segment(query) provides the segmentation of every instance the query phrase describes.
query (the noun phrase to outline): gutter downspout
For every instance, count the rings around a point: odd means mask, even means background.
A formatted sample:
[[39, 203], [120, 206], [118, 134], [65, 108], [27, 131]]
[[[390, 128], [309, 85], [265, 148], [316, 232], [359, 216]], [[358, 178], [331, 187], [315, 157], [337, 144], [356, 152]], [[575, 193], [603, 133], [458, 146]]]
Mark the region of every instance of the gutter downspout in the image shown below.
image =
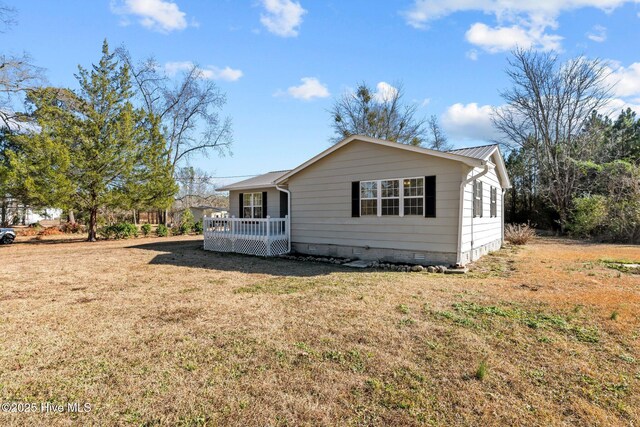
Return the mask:
[[501, 208], [501, 246], [504, 245], [504, 236], [505, 216], [505, 202], [504, 204], [505, 198], [505, 193], [506, 189], [502, 187]]
[[280, 185], [276, 185], [276, 189], [287, 194], [287, 209], [288, 213], [286, 222], [288, 242], [288, 253], [291, 252], [291, 226], [290, 228], [291, 222], [291, 193], [289, 190], [279, 186]]
[[[462, 234], [463, 226], [464, 204], [464, 191], [467, 184], [487, 174], [492, 169], [496, 167], [487, 161], [483, 161], [484, 170], [478, 174], [462, 181], [460, 185], [459, 208], [458, 242], [456, 262], [461, 265], [462, 249]], [[473, 222], [474, 218], [472, 213], [471, 220], [471, 233], [472, 233], [471, 252], [473, 249]], [[472, 197], [472, 203], [474, 201]], [[474, 193], [473, 197], [475, 197]]]

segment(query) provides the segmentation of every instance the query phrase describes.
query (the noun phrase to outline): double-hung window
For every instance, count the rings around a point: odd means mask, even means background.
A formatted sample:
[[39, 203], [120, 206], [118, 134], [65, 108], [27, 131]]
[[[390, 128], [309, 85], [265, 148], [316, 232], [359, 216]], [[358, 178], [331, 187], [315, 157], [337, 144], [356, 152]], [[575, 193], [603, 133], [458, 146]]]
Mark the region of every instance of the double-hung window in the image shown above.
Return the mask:
[[403, 180], [403, 211], [404, 215], [423, 215], [424, 203], [424, 178], [409, 178]]
[[376, 216], [378, 213], [377, 205], [378, 193], [378, 181], [361, 181], [360, 184], [360, 215], [364, 216], [371, 215]]
[[490, 217], [497, 217], [497, 188], [492, 186], [490, 189]]
[[380, 181], [381, 195], [381, 215], [385, 216], [394, 215], [399, 215], [400, 209], [400, 189], [399, 180], [395, 179], [393, 180], [384, 180]]
[[243, 218], [262, 218], [263, 201], [262, 200], [262, 193], [259, 192], [255, 193], [243, 193]]
[[473, 185], [473, 217], [483, 217], [483, 194], [482, 181], [474, 180]]

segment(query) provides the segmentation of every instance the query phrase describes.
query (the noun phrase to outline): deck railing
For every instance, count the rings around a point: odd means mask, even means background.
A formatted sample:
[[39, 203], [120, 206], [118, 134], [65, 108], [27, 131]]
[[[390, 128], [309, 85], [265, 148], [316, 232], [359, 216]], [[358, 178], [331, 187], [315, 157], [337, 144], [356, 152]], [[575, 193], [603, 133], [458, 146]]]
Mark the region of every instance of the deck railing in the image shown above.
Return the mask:
[[204, 249], [225, 252], [236, 252], [255, 255], [267, 256], [276, 255], [288, 252], [289, 240], [288, 232], [289, 228], [288, 217], [282, 218], [219, 218], [205, 217], [203, 221]]

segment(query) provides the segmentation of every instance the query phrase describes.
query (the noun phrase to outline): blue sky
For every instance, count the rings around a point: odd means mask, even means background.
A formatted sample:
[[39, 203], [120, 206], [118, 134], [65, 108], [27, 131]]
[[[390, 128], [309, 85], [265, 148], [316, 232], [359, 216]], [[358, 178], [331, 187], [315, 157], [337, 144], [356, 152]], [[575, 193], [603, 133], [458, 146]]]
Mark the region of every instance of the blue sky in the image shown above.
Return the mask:
[[397, 82], [403, 82], [407, 100], [420, 104], [419, 115], [437, 115], [452, 142], [458, 147], [486, 142], [493, 134], [489, 119], [491, 107], [501, 105], [499, 91], [509, 85], [504, 73], [508, 51], [517, 45], [542, 50], [558, 50], [564, 59], [581, 54], [610, 61], [612, 83], [617, 81], [612, 110], [628, 105], [640, 111], [640, 1], [610, 0], [398, 0], [394, 1], [242, 0], [110, 0], [26, 1], [0, 0], [18, 10], [17, 25], [0, 36], [2, 51], [28, 52], [37, 64], [46, 68], [49, 84], [77, 88], [74, 76], [78, 64], [86, 66], [99, 59], [101, 43], [106, 37], [113, 48], [125, 43], [136, 60], [152, 55], [170, 71], [189, 61], [201, 65], [205, 77], [213, 79], [228, 98], [223, 114], [232, 118], [234, 125], [233, 156], [192, 159], [192, 164], [217, 176], [247, 175], [294, 167], [328, 147], [331, 131], [328, 111], [335, 97], [362, 81], [387, 90]]

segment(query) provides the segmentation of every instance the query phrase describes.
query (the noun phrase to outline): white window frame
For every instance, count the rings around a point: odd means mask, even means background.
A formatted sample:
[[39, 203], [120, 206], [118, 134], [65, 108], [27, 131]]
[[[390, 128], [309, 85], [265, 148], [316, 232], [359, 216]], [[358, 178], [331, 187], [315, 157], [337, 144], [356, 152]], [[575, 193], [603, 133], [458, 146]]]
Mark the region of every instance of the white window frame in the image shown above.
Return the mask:
[[[412, 214], [407, 216], [419, 217], [424, 216], [424, 212], [425, 206], [424, 207], [425, 185], [424, 176], [417, 176], [413, 177], [389, 178], [374, 180], [366, 180], [360, 181], [360, 202], [359, 207], [360, 211], [359, 213], [361, 217], [371, 217], [375, 215], [362, 215], [362, 200], [377, 200], [376, 207], [377, 212], [375, 216], [380, 217], [384, 216], [387, 217], [394, 217], [392, 216], [404, 217], [404, 180], [418, 179], [422, 179], [423, 191], [422, 196], [405, 196], [408, 198], [422, 198], [423, 200], [422, 214]], [[398, 181], [399, 207], [399, 215], [382, 215], [382, 181]], [[376, 182], [376, 198], [362, 198], [362, 184]], [[384, 199], [394, 199], [397, 197], [384, 197]]]
[[482, 218], [484, 209], [483, 204], [483, 194], [484, 188], [481, 180], [474, 180], [473, 183], [473, 216], [475, 218]]
[[[263, 201], [262, 192], [254, 192], [252, 193], [243, 193], [243, 218], [255, 219], [254, 208], [259, 208], [263, 209]], [[251, 216], [249, 217], [245, 216], [244, 209], [248, 207], [250, 208]], [[260, 196], [261, 204], [255, 204], [255, 195], [259, 194]], [[246, 196], [250, 196], [250, 203], [248, 206], [245, 201]], [[262, 219], [262, 216], [258, 217]]]
[[[391, 200], [398, 199], [398, 206], [399, 204], [398, 210], [399, 214], [397, 216], [404, 216], [400, 214], [402, 208], [403, 210], [403, 197], [401, 194], [401, 184], [400, 179], [394, 179], [382, 179], [378, 181], [379, 195], [378, 206], [379, 204], [379, 216], [395, 216], [397, 215], [382, 215], [382, 200]], [[398, 197], [390, 196], [382, 196], [382, 181], [394, 181], [397, 183]]]
[[490, 189], [490, 217], [493, 218], [497, 218], [497, 187], [491, 186]]
[[[360, 192], [359, 203], [359, 212], [360, 216], [381, 216], [380, 187], [380, 182], [375, 180], [366, 180], [364, 181], [360, 181], [359, 192]], [[372, 198], [368, 197], [362, 197], [362, 183], [376, 183], [376, 197]], [[366, 214], [362, 213], [362, 200], [376, 200], [376, 215]]]
[[[425, 177], [423, 176], [421, 177], [417, 177], [401, 178], [401, 190], [402, 194], [401, 201], [401, 216], [405, 216], [404, 211], [404, 198], [413, 199], [423, 199], [422, 209], [422, 213], [418, 214], [408, 214], [408, 216], [424, 216], [425, 206]], [[418, 196], [404, 196], [404, 180], [415, 180], [422, 180], [422, 195]]]

